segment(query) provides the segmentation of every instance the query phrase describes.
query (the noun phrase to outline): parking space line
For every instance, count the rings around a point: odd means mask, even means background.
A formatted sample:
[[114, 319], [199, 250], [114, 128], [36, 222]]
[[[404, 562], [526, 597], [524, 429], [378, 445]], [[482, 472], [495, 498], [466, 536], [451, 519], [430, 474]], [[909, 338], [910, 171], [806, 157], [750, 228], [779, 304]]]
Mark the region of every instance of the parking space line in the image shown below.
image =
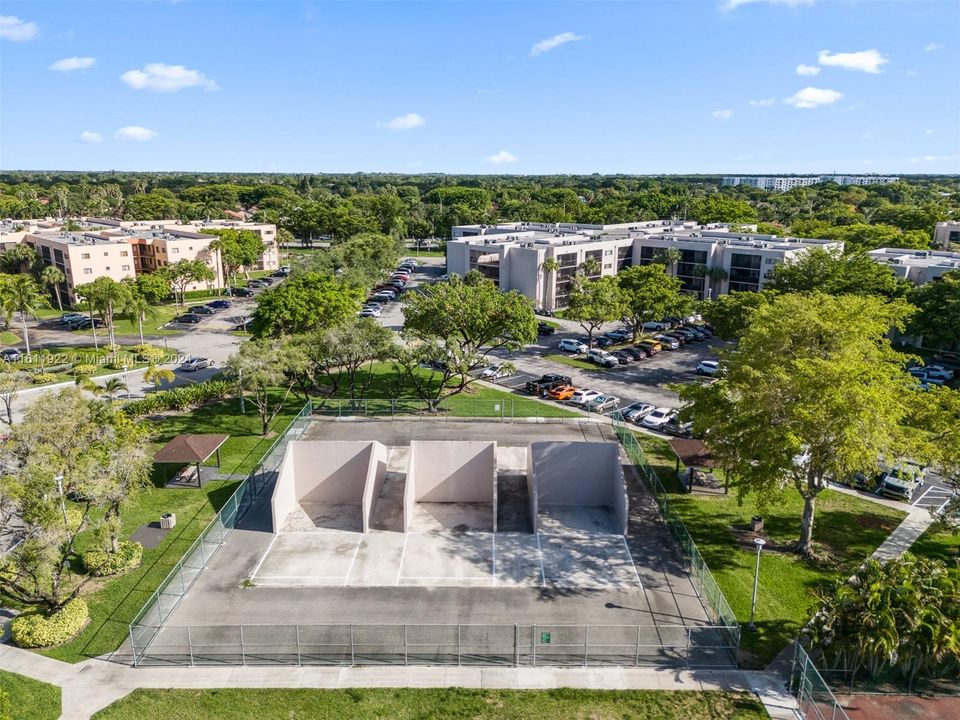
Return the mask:
[[941, 513], [946, 506], [951, 500], [952, 499], [952, 495], [947, 497], [944, 501], [934, 512], [938, 514]]
[[911, 505], [917, 505], [922, 501], [924, 497], [934, 489], [933, 487], [928, 487], [928, 488], [918, 499], [911, 503]]

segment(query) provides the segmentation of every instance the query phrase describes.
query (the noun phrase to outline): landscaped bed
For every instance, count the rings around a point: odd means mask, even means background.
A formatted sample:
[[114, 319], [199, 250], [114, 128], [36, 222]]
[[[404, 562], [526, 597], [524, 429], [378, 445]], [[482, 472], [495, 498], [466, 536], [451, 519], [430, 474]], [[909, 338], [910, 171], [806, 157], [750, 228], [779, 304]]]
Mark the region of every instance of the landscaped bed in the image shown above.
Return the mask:
[[768, 717], [761, 703], [752, 695], [724, 692], [636, 690], [632, 691], [611, 691], [568, 689], [542, 690], [487, 690], [456, 688], [430, 689], [355, 689], [340, 690], [288, 689], [158, 690], [139, 690], [93, 716], [97, 720], [162, 720], [188, 717], [192, 720], [261, 720], [285, 718], [319, 720], [438, 720], [442, 718], [460, 718], [472, 720], [680, 720], [761, 720]]

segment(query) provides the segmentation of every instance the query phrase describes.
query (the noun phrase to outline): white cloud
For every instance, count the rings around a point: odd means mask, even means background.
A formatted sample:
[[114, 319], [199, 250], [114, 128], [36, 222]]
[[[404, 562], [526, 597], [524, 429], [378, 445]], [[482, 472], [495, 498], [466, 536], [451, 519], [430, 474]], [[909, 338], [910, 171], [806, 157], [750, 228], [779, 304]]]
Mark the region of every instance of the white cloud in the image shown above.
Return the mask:
[[114, 132], [114, 138], [126, 141], [136, 141], [140, 142], [152, 140], [159, 134], [155, 131], [141, 126], [126, 126]]
[[819, 74], [821, 70], [819, 67], [803, 64], [799, 64], [795, 70], [796, 74], [800, 76], [815, 76]]
[[588, 38], [582, 35], [578, 35], [572, 32], [565, 32], [537, 42], [531, 49], [529, 55], [535, 57], [568, 43], [581, 41]]
[[500, 150], [499, 152], [486, 158], [487, 162], [494, 165], [499, 165], [517, 162], [519, 158], [507, 150]]
[[216, 82], [208, 78], [200, 71], [189, 69], [182, 65], [170, 65], [162, 63], [151, 63], [144, 66], [143, 70], [131, 70], [122, 74], [120, 80], [135, 90], [146, 89], [157, 92], [174, 92], [182, 89], [194, 87], [201, 87], [209, 91], [219, 89]]
[[943, 49], [944, 46], [942, 44], [935, 42], [931, 42], [924, 47], [924, 51], [929, 52], [937, 51], [938, 50]]
[[392, 130], [408, 130], [421, 127], [426, 124], [425, 118], [416, 113], [409, 113], [404, 115], [398, 116], [386, 122], [380, 123], [382, 126]]
[[734, 10], [742, 6], [751, 4], [766, 3], [773, 5], [783, 5], [793, 7], [804, 5], [813, 5], [816, 0], [725, 0], [720, 6], [722, 10]]
[[752, 107], [766, 107], [773, 106], [776, 102], [776, 98], [771, 97], [771, 98], [762, 99], [758, 100], [750, 100], [748, 104]]
[[808, 109], [815, 108], [822, 105], [828, 105], [836, 102], [843, 97], [843, 93], [830, 89], [824, 89], [811, 87], [807, 87], [800, 90], [790, 97], [785, 99], [784, 103], [791, 105], [797, 108]]
[[61, 72], [68, 72], [80, 70], [85, 70], [96, 66], [96, 60], [92, 57], [77, 57], [73, 57], [60, 59], [51, 64], [48, 69]]
[[923, 156], [910, 157], [910, 163], [933, 162], [948, 160], [952, 157], [948, 155], [925, 155]]
[[730, 119], [733, 115], [733, 111], [730, 109], [719, 109], [721, 110], [716, 110], [711, 113], [712, 117], [716, 119], [722, 120], [726, 120]]
[[15, 42], [25, 41], [33, 39], [38, 33], [38, 26], [33, 22], [25, 21], [16, 16], [0, 16], [0, 38], [6, 39]]
[[103, 141], [103, 137], [98, 133], [91, 131], [84, 130], [80, 135], [80, 140], [85, 143], [94, 144], [100, 143]]
[[878, 75], [881, 66], [890, 61], [875, 49], [862, 51], [845, 53], [832, 53], [827, 50], [821, 50], [818, 54], [819, 65], [839, 67], [844, 69], [865, 72]]

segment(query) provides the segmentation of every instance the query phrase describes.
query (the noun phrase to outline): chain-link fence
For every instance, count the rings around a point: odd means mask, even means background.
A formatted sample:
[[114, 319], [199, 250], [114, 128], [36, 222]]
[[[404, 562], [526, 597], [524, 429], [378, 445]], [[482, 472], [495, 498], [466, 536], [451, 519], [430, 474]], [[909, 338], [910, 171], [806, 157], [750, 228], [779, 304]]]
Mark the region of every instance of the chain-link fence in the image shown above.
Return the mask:
[[732, 610], [683, 522], [671, 505], [669, 497], [658, 476], [649, 463], [632, 430], [619, 414], [615, 413], [613, 418], [615, 431], [628, 458], [632, 462], [637, 473], [645, 482], [656, 502], [662, 517], [674, 536], [689, 571], [695, 591], [703, 603], [711, 622], [718, 626], [728, 629], [732, 634], [729, 642], [739, 648], [740, 626]]
[[803, 647], [797, 641], [795, 651], [790, 683], [790, 688], [797, 700], [802, 717], [806, 720], [849, 720], [849, 717]]
[[435, 402], [418, 399], [377, 399], [373, 398], [341, 399], [333, 398], [314, 401], [314, 415], [335, 418], [359, 418], [380, 419], [400, 417], [432, 421], [445, 420], [449, 421], [480, 419], [497, 422], [509, 422], [534, 418], [551, 422], [580, 422], [598, 417], [584, 414], [562, 404], [542, 401], [532, 398], [507, 396], [501, 399], [472, 398], [464, 395], [454, 395]]
[[729, 646], [730, 629], [707, 626], [659, 625], [648, 626], [531, 624], [497, 625], [447, 624], [340, 624], [332, 625], [275, 625], [167, 626], [138, 658], [139, 665], [168, 666], [243, 665], [470, 665], [528, 667], [545, 666], [639, 666], [730, 667], [737, 648]]
[[277, 438], [256, 467], [239, 486], [154, 592], [129, 626], [129, 634], [135, 666], [142, 654], [161, 630], [186, 593], [226, 539], [228, 533], [244, 515], [264, 488], [271, 483], [282, 460], [288, 443], [299, 438], [310, 423], [312, 406], [309, 401], [293, 419], [284, 433]]

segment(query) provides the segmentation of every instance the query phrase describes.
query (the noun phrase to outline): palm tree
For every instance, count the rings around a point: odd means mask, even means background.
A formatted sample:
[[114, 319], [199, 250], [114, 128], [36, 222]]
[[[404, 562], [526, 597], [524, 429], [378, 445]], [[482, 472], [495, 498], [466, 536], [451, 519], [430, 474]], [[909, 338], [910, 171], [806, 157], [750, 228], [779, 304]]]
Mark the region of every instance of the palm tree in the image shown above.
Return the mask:
[[706, 275], [710, 280], [710, 291], [711, 299], [716, 299], [719, 294], [719, 290], [722, 282], [729, 278], [729, 274], [722, 266], [714, 266], [708, 268], [706, 271]]
[[37, 259], [37, 254], [30, 246], [23, 244], [18, 244], [0, 253], [0, 268], [5, 272], [13, 274], [20, 273], [27, 273], [30, 267]]
[[32, 277], [20, 274], [12, 277], [0, 287], [0, 293], [2, 293], [2, 308], [8, 323], [14, 313], [19, 313], [27, 355], [31, 354], [26, 320], [28, 315], [34, 315], [37, 309], [48, 304], [46, 299], [39, 287]]
[[64, 282], [66, 278], [63, 272], [55, 266], [51, 265], [43, 268], [40, 275], [40, 280], [44, 286], [53, 289], [57, 302], [58, 307], [61, 313], [63, 310], [62, 301], [60, 293], [60, 283]]
[[578, 269], [582, 275], [588, 278], [592, 277], [600, 273], [600, 262], [594, 257], [588, 257], [579, 265]]
[[172, 383], [176, 377], [173, 371], [166, 368], [158, 367], [154, 364], [150, 364], [144, 373], [144, 381], [153, 385], [157, 390], [165, 383]]
[[550, 290], [552, 283], [553, 274], [560, 268], [559, 262], [554, 258], [547, 258], [541, 265], [541, 269], [544, 274], [544, 286], [543, 303], [542, 307], [547, 310], [551, 310], [549, 303]]
[[670, 247], [659, 250], [654, 256], [654, 262], [664, 265], [672, 275], [676, 273], [676, 267], [682, 258], [682, 252], [677, 248]]
[[76, 288], [86, 297], [92, 308], [97, 308], [108, 328], [109, 344], [115, 346], [114, 320], [116, 311], [125, 307], [130, 300], [131, 292], [129, 287], [108, 277], [101, 277], [91, 283]]
[[143, 326], [144, 319], [156, 319], [158, 314], [153, 305], [149, 302], [141, 295], [135, 292], [131, 292], [129, 298], [123, 308], [123, 312], [126, 317], [137, 322], [140, 344], [144, 345]]
[[115, 395], [127, 390], [127, 385], [125, 381], [118, 377], [112, 377], [107, 379], [102, 387], [103, 392], [111, 401], [115, 399]]

